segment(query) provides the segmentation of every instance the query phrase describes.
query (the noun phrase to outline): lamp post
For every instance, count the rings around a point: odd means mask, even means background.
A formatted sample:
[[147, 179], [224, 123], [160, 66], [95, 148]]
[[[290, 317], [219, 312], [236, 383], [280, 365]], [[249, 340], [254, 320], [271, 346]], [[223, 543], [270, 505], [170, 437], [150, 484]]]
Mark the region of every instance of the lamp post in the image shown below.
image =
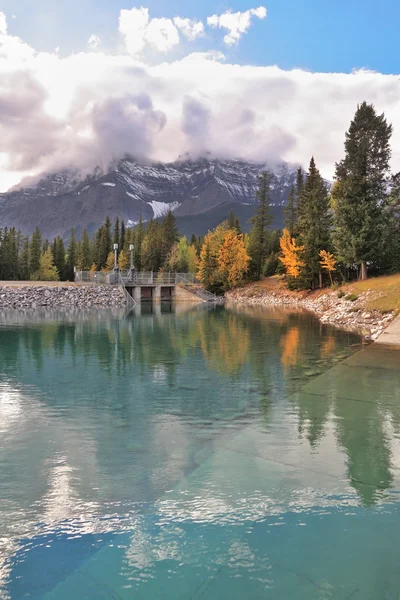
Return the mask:
[[134, 245], [132, 244], [131, 243], [129, 247], [130, 251], [130, 263], [129, 280], [131, 280], [132, 281], [134, 277]]
[[117, 281], [119, 269], [118, 266], [118, 244], [115, 243], [113, 247], [114, 251], [114, 270], [115, 278]]

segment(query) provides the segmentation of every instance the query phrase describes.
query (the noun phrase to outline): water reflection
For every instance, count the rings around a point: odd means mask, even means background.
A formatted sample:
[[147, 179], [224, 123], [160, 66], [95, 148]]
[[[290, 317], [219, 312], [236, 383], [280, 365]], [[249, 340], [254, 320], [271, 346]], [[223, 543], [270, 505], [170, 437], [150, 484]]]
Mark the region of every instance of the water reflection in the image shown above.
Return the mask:
[[[371, 347], [362, 350], [358, 336], [322, 326], [312, 316], [285, 310], [198, 308], [177, 313], [167, 305], [155, 309], [142, 307], [141, 315], [117, 312], [5, 312], [0, 317], [0, 555], [17, 558], [0, 565], [0, 598], [18, 596], [13, 572], [29, 564], [30, 548], [55, 547], [57, 540], [96, 535], [80, 552], [90, 554], [115, 532], [128, 534], [124, 542], [128, 565], [154, 564], [157, 551], [182, 561], [177, 523], [197, 523], [232, 526], [278, 518], [289, 513], [313, 512], [340, 507], [369, 507], [394, 501], [399, 486], [400, 376], [398, 353]], [[244, 560], [253, 542], [235, 539], [232, 530], [227, 530], [225, 559], [231, 554]], [[161, 527], [162, 523], [176, 524], [164, 549], [160, 540], [156, 550], [151, 529]], [[133, 544], [131, 531], [137, 531]]]

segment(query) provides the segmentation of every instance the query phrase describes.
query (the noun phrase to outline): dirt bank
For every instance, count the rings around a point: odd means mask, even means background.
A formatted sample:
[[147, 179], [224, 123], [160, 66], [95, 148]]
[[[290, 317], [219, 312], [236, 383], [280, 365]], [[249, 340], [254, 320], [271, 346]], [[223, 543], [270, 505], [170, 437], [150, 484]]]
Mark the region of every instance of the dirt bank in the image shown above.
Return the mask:
[[392, 312], [384, 313], [378, 310], [368, 308], [372, 290], [367, 290], [358, 296], [354, 294], [350, 297], [345, 291], [337, 291], [327, 290], [312, 292], [295, 292], [287, 290], [279, 278], [268, 278], [263, 281], [248, 285], [242, 288], [228, 292], [226, 296], [227, 303], [254, 305], [281, 305], [292, 306], [308, 310], [317, 315], [322, 322], [353, 331], [357, 331], [367, 339], [376, 340], [393, 320], [396, 313]]

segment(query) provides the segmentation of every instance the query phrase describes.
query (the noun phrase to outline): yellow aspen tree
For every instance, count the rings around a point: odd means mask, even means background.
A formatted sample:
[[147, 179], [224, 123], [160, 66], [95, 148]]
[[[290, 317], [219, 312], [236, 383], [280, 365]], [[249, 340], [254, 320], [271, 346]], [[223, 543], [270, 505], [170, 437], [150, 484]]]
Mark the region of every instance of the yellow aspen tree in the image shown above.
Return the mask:
[[225, 288], [228, 289], [238, 286], [243, 280], [249, 268], [249, 264], [250, 258], [246, 250], [242, 235], [237, 233], [235, 229], [230, 229], [226, 231], [223, 243], [218, 254], [218, 269], [222, 279]]
[[330, 253], [325, 250], [321, 250], [319, 253], [320, 258], [321, 258], [320, 262], [321, 268], [327, 271], [328, 271], [330, 277], [331, 285], [333, 284], [332, 276], [332, 272], [336, 271], [336, 266], [337, 262], [333, 254]]
[[112, 250], [108, 255], [105, 267], [102, 270], [102, 272], [109, 272], [113, 270], [114, 268], [114, 253]]
[[280, 239], [280, 246], [282, 254], [278, 259], [283, 263], [287, 275], [296, 278], [300, 275], [301, 268], [305, 266], [305, 263], [299, 257], [300, 253], [304, 250], [304, 246], [297, 246], [294, 238], [291, 238], [289, 231], [285, 228], [282, 236]]
[[118, 265], [121, 270], [125, 270], [129, 269], [130, 265], [130, 254], [128, 250], [123, 249], [120, 253], [118, 259]]

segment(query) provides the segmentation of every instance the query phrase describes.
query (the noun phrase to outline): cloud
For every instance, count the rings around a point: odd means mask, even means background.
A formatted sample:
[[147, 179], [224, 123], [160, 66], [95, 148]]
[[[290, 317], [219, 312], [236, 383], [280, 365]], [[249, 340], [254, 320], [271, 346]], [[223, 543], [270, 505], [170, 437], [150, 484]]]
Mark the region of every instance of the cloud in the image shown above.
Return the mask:
[[[127, 153], [143, 160], [172, 161], [188, 152], [194, 157], [210, 151], [215, 157], [241, 158], [271, 165], [283, 161], [306, 166], [313, 154], [325, 177], [332, 177], [335, 162], [344, 156], [344, 136], [358, 104], [364, 100], [374, 103], [379, 112], [385, 111], [387, 119], [394, 124], [393, 149], [393, 170], [400, 170], [400, 77], [362, 70], [351, 73], [313, 73], [300, 70], [285, 71], [275, 66], [256, 66], [231, 64], [222, 54], [214, 51], [192, 53], [180, 59], [149, 65], [130, 53], [112, 53], [87, 51], [63, 57], [55, 53], [37, 52], [18, 38], [7, 33], [6, 22], [0, 15], [0, 161], [0, 181], [3, 189], [25, 176], [74, 166], [89, 172], [98, 164], [104, 168]], [[144, 29], [150, 23], [144, 18]]]
[[179, 33], [177, 28], [171, 19], [163, 18], [156, 18], [150, 19], [149, 12], [147, 8], [142, 7], [129, 10], [125, 9], [121, 10], [119, 21], [119, 31], [124, 38], [127, 51], [132, 55], [140, 54], [144, 49], [148, 45], [160, 52], [167, 52], [175, 46], [179, 44]]
[[224, 41], [226, 45], [231, 46], [237, 44], [241, 38], [243, 34], [249, 30], [253, 17], [260, 19], [264, 19], [267, 15], [267, 11], [265, 7], [261, 6], [254, 9], [250, 9], [244, 12], [239, 12], [233, 13], [229, 10], [221, 15], [214, 15], [207, 18], [207, 24], [211, 27], [217, 27], [227, 29], [228, 33], [224, 37]]
[[0, 34], [4, 35], [7, 34], [7, 22], [6, 17], [4, 13], [0, 12]]
[[189, 19], [187, 18], [175, 17], [173, 21], [178, 30], [190, 41], [194, 40], [198, 37], [204, 36], [204, 26], [203, 22]]
[[100, 36], [96, 34], [93, 34], [89, 37], [88, 42], [88, 47], [92, 50], [96, 50], [101, 44], [101, 40]]

